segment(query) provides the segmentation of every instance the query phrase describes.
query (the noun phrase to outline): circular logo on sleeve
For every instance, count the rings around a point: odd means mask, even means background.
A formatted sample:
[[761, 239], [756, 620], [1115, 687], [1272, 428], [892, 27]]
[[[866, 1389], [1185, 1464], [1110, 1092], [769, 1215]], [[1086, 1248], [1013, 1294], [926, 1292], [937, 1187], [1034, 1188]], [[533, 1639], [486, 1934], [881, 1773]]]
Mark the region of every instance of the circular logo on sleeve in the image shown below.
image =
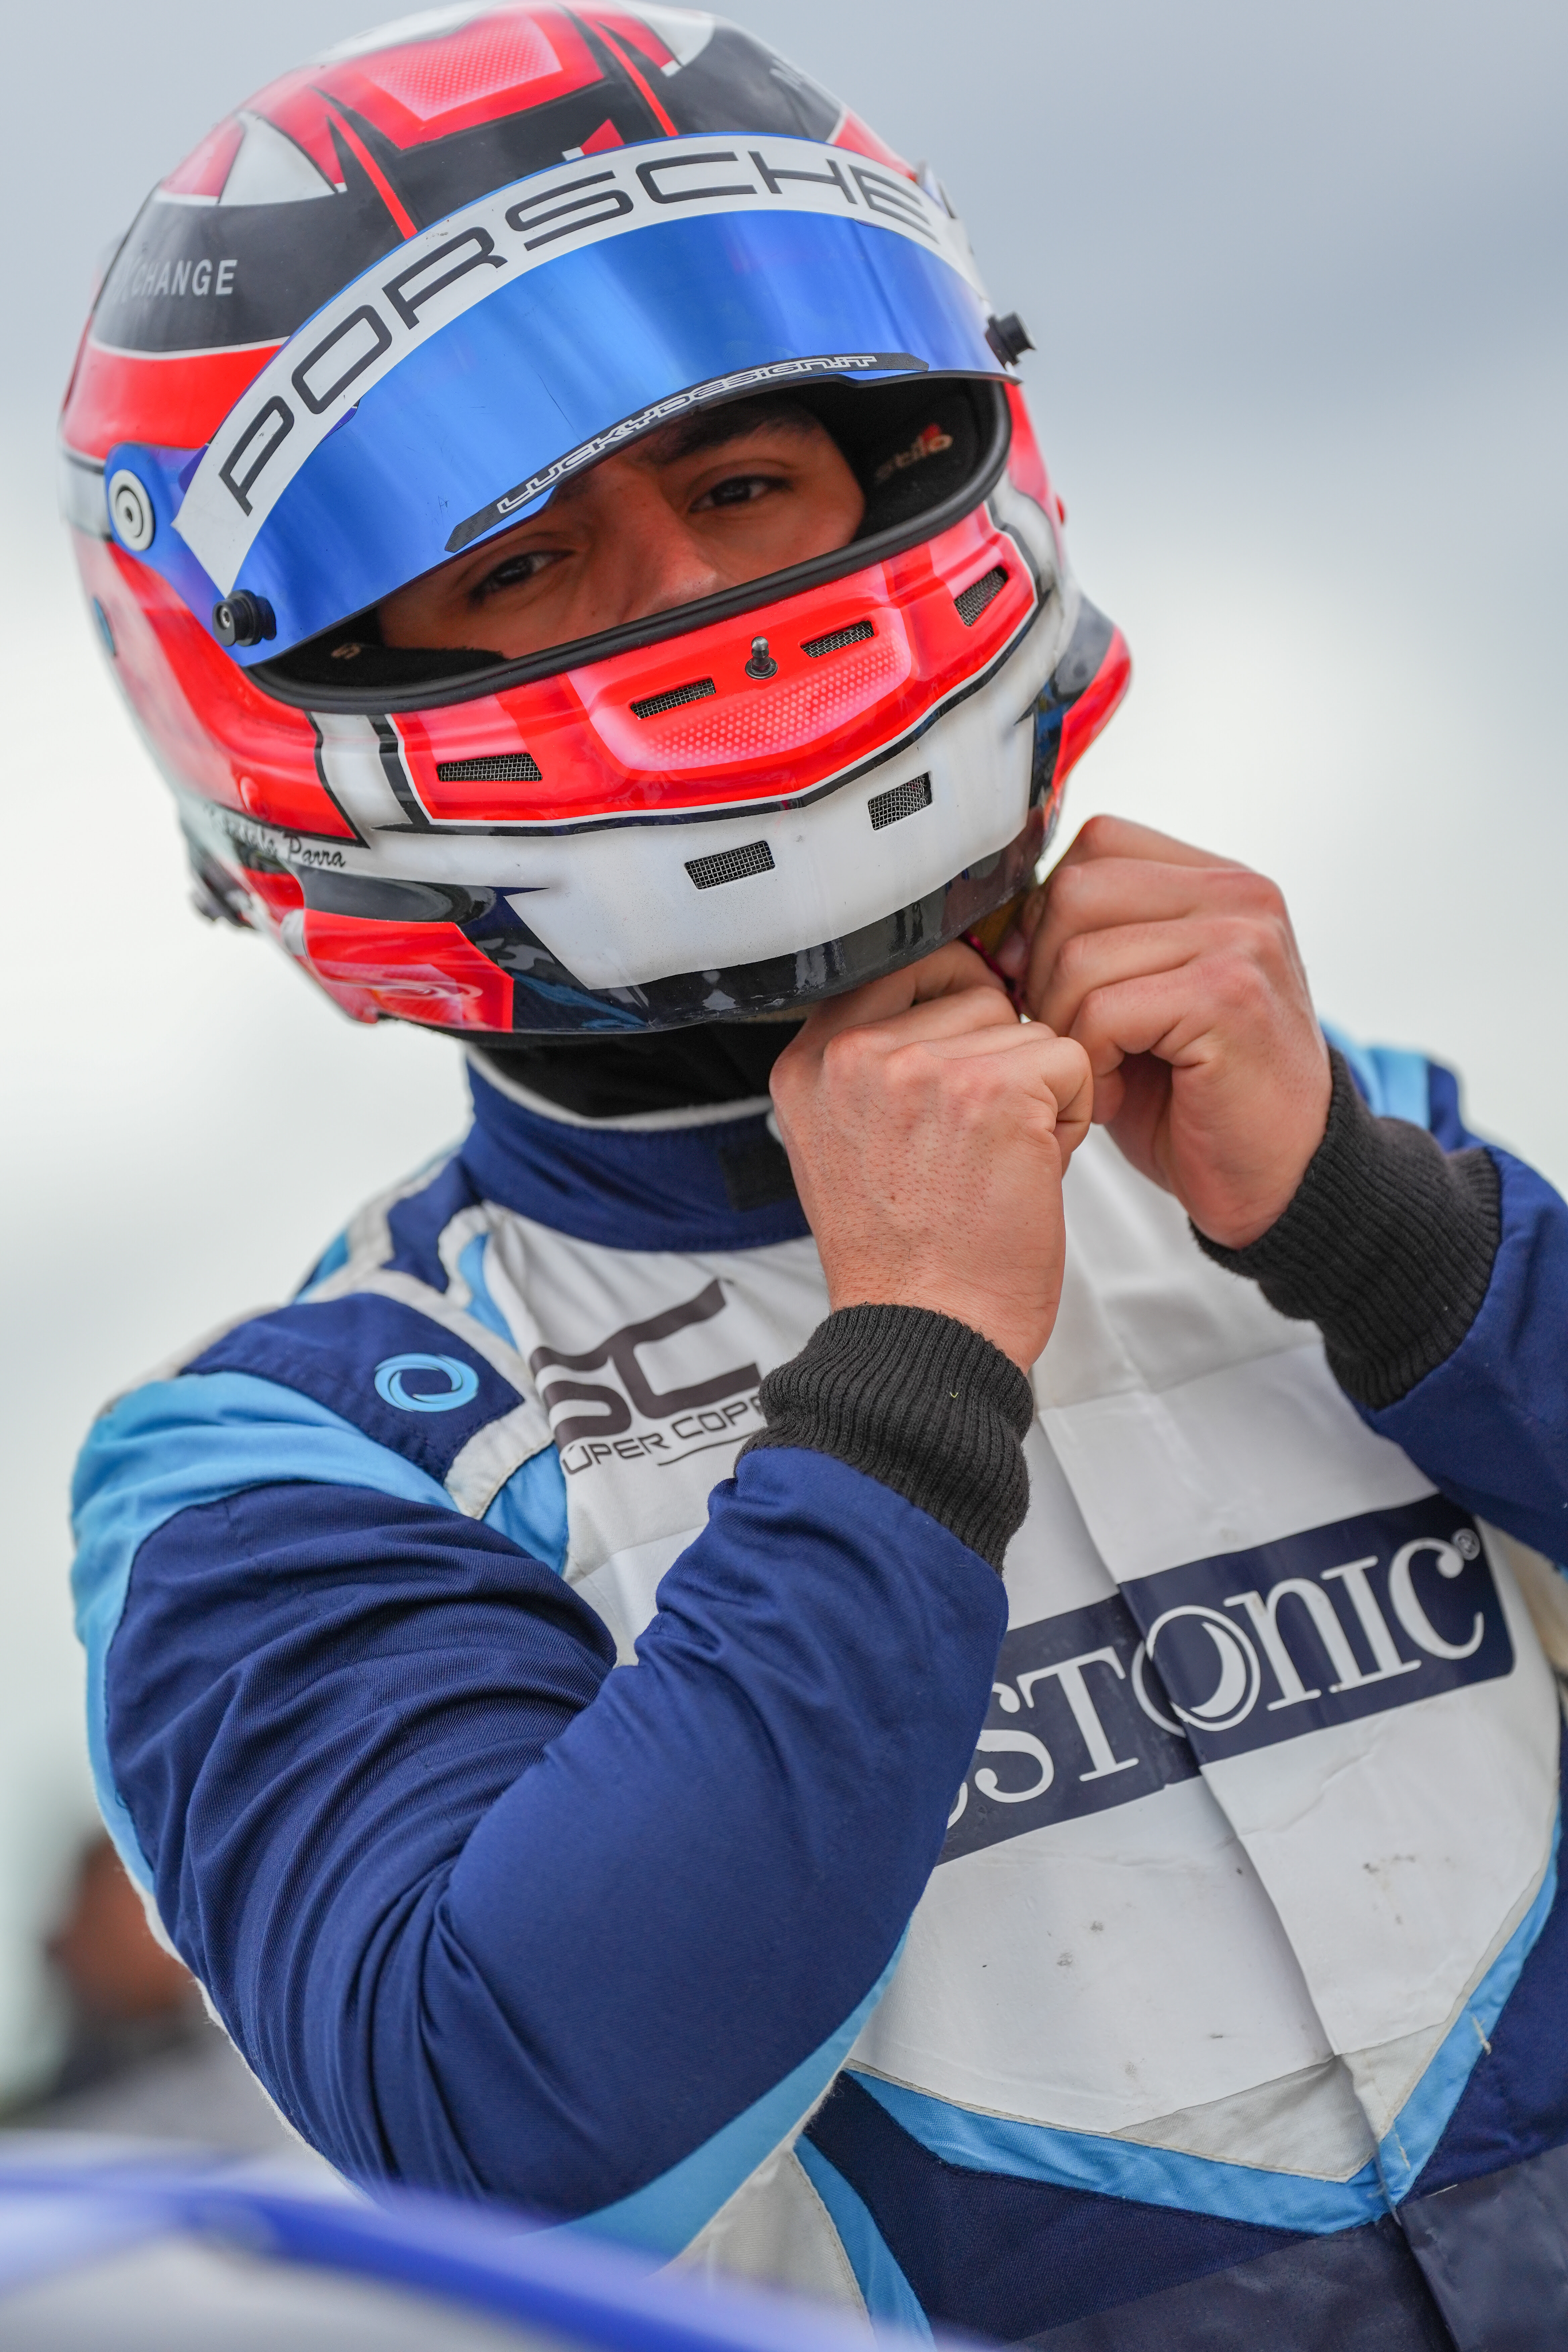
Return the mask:
[[[440, 1412], [457, 1409], [469, 1402], [477, 1393], [479, 1379], [472, 1368], [454, 1357], [416, 1352], [397, 1355], [383, 1360], [374, 1370], [374, 1387], [382, 1401], [400, 1410], [422, 1412]], [[411, 1390], [405, 1383], [413, 1376], [421, 1376], [421, 1385]]]

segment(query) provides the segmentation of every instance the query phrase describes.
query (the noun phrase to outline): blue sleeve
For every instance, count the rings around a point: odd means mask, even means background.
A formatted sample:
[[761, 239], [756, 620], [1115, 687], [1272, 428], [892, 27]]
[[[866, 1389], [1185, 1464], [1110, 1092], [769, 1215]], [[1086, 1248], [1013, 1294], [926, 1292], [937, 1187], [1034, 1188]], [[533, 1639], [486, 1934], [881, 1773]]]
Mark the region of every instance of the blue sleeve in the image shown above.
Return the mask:
[[1455, 1351], [1392, 1407], [1363, 1412], [1371, 1426], [1401, 1446], [1441, 1490], [1558, 1563], [1568, 1562], [1568, 1204], [1542, 1176], [1505, 1151], [1471, 1133], [1464, 1120], [1457, 1079], [1446, 1066], [1401, 1049], [1361, 1047], [1325, 1024], [1330, 1041], [1344, 1054], [1361, 1092], [1374, 1112], [1424, 1124], [1447, 1152], [1484, 1147], [1499, 1171], [1500, 1240], [1486, 1297], [1468, 1331]]
[[983, 1720], [1005, 1611], [1001, 1580], [933, 1519], [828, 1455], [782, 1450], [748, 1456], [712, 1499], [709, 1526], [666, 1577], [635, 1666], [612, 1671], [609, 1637], [567, 1585], [499, 1531], [418, 1495], [350, 1484], [259, 1483], [178, 1510], [140, 1540], [105, 1670], [105, 1738], [115, 1786], [152, 1869], [160, 1914], [267, 2088], [304, 2135], [356, 2180], [415, 2182], [579, 2218], [665, 2254], [684, 2244], [826, 2090], [898, 1951]]
[[1543, 1178], [1497, 1147], [1487, 1146], [1500, 1173], [1501, 1238], [1486, 1296], [1471, 1327], [1455, 1351], [1394, 1406], [1364, 1414], [1371, 1426], [1401, 1446], [1441, 1489], [1472, 1510], [1559, 1563], [1568, 1562], [1568, 1206]]

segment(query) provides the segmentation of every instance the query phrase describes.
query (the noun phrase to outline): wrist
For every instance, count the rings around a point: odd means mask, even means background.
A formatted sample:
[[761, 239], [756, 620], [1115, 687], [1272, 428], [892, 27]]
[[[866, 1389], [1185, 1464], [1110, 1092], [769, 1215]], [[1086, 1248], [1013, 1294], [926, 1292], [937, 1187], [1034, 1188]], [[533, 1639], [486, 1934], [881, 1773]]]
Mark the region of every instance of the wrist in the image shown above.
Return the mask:
[[1333, 1103], [1333, 1073], [1329, 1055], [1320, 1038], [1320, 1057], [1310, 1083], [1306, 1074], [1289, 1091], [1278, 1095], [1258, 1132], [1253, 1131], [1235, 1157], [1235, 1172], [1221, 1180], [1205, 1170], [1202, 1200], [1184, 1200], [1195, 1227], [1211, 1242], [1234, 1252], [1249, 1249], [1276, 1226], [1288, 1211], [1323, 1144]]
[[874, 1275], [828, 1284], [830, 1312], [837, 1314], [881, 1308], [932, 1316], [955, 1324], [985, 1341], [1026, 1377], [1047, 1342], [1055, 1309], [1041, 1333], [1038, 1318], [1018, 1313], [1016, 1302], [1005, 1293], [987, 1291], [974, 1285], [911, 1276], [906, 1272], [879, 1280]]
[[1334, 1053], [1330, 1115], [1322, 1140], [1283, 1213], [1249, 1245], [1229, 1248], [1193, 1226], [1199, 1246], [1217, 1263], [1255, 1281], [1279, 1313], [1319, 1324], [1336, 1379], [1355, 1402], [1374, 1412], [1395, 1403], [1455, 1350], [1469, 1328], [1486, 1294], [1500, 1235], [1500, 1183], [1495, 1162], [1481, 1148], [1447, 1156], [1425, 1129], [1405, 1120], [1376, 1117], [1363, 1101], [1343, 1058]]
[[1019, 1368], [981, 1333], [949, 1316], [915, 1305], [861, 1302], [833, 1311], [797, 1356], [766, 1378], [760, 1393], [768, 1427], [742, 1449], [798, 1446], [829, 1454], [876, 1478], [934, 1517], [1000, 1572], [1005, 1548], [1027, 1509], [1028, 1486], [1021, 1448], [1035, 1409], [1029, 1385]]

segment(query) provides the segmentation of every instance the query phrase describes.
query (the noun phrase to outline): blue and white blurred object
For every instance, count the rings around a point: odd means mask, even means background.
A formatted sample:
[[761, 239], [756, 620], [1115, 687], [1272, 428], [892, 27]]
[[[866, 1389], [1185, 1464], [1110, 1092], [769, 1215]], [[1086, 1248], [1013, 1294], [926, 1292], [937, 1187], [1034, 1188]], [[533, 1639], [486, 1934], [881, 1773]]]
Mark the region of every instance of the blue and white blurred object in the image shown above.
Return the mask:
[[[205, 2352], [220, 2341], [228, 2352], [854, 2352], [868, 2342], [864, 2330], [785, 2297], [666, 2274], [623, 2251], [427, 2196], [397, 2195], [383, 2208], [350, 2195], [318, 2191], [263, 2167], [238, 2168], [125, 2144], [72, 2153], [69, 2142], [0, 2137], [0, 2338], [35, 2352]], [[879, 2328], [879, 2339], [896, 2347], [898, 2331]]]

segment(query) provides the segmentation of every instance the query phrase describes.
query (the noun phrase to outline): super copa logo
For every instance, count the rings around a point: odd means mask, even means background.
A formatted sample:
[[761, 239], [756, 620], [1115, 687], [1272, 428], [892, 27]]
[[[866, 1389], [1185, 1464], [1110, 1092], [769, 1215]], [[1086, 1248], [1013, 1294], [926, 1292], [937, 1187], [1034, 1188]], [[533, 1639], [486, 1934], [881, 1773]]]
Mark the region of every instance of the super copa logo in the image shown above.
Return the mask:
[[616, 1330], [585, 1350], [571, 1352], [542, 1346], [530, 1357], [530, 1370], [540, 1382], [541, 1400], [550, 1415], [563, 1472], [570, 1478], [605, 1462], [649, 1459], [658, 1467], [741, 1439], [761, 1425], [758, 1366], [752, 1362], [719, 1369], [700, 1379], [661, 1387], [642, 1354], [709, 1323], [722, 1313], [726, 1298], [717, 1278], [690, 1299]]

